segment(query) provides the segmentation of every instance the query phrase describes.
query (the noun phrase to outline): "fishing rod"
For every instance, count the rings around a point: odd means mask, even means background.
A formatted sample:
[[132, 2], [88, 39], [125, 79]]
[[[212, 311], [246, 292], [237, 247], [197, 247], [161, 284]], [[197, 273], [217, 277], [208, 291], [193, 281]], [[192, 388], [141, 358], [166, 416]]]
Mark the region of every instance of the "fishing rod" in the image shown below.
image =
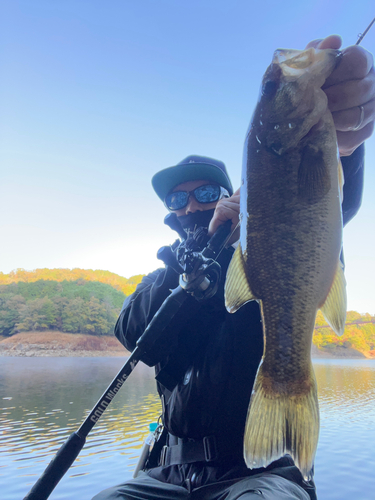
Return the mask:
[[363, 33], [361, 33], [358, 35], [358, 39], [355, 45], [359, 45], [367, 33], [374, 23], [375, 21], [375, 16], [374, 18]]
[[[76, 459], [83, 447], [89, 433], [108, 407], [140, 360], [148, 364], [146, 360], [148, 353], [153, 353], [167, 326], [176, 315], [186, 301], [202, 301], [213, 296], [216, 292], [221, 275], [221, 267], [216, 260], [230, 236], [235, 231], [230, 232], [231, 222], [230, 220], [218, 228], [201, 251], [198, 251], [198, 242], [189, 247], [184, 242], [180, 245], [182, 250], [180, 259], [176, 259], [176, 253], [172, 251], [171, 247], [162, 247], [158, 253], [158, 257], [180, 274], [180, 283], [165, 300], [137, 342], [136, 346], [122, 368], [117, 374], [77, 431], [72, 433], [58, 451], [38, 480], [23, 500], [46, 500]], [[186, 236], [179, 224], [176, 214], [169, 214], [164, 221], [172, 228]]]

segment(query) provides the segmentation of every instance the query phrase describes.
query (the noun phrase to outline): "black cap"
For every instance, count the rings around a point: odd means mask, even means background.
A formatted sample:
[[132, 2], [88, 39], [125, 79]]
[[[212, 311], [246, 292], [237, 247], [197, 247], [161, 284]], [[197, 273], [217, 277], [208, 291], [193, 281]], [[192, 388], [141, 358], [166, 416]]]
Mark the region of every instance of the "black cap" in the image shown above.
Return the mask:
[[214, 182], [225, 188], [231, 196], [233, 193], [232, 185], [227, 172], [225, 164], [221, 161], [211, 158], [194, 155], [190, 155], [175, 166], [169, 167], [155, 174], [152, 179], [152, 185], [156, 193], [163, 202], [172, 189], [178, 185], [185, 182], [197, 180], [205, 180]]

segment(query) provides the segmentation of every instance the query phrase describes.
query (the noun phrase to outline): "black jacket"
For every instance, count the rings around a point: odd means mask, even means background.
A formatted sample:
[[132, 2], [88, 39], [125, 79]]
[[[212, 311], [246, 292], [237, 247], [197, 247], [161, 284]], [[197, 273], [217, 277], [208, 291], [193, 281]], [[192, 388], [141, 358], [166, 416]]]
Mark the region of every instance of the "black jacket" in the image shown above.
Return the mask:
[[[178, 316], [172, 320], [154, 356], [147, 360], [148, 364], [156, 366], [159, 393], [163, 403], [163, 420], [167, 431], [177, 437], [199, 440], [207, 436], [216, 436], [233, 446], [233, 461], [208, 465], [199, 464], [182, 466], [173, 466], [155, 469], [151, 474], [156, 478], [180, 484], [192, 470], [200, 477], [199, 486], [207, 482], [246, 476], [254, 472], [247, 469], [242, 458], [242, 444], [247, 411], [254, 380], [263, 351], [263, 338], [259, 305], [255, 302], [247, 303], [234, 314], [229, 314], [224, 307], [224, 285], [225, 273], [233, 252], [230, 248], [221, 254], [219, 261], [223, 270], [221, 284], [216, 295], [201, 305], [191, 298]], [[131, 296], [126, 299], [115, 329], [116, 336], [129, 351], [133, 350], [138, 339], [171, 290], [178, 286], [178, 275], [170, 268], [157, 270], [144, 278]], [[352, 156], [342, 159], [345, 177], [343, 211], [344, 224], [348, 222], [358, 211], [361, 200], [363, 184], [363, 145]], [[309, 493], [312, 499], [316, 498], [313, 484], [304, 483], [301, 475], [290, 459], [286, 458], [270, 466], [303, 486]]]

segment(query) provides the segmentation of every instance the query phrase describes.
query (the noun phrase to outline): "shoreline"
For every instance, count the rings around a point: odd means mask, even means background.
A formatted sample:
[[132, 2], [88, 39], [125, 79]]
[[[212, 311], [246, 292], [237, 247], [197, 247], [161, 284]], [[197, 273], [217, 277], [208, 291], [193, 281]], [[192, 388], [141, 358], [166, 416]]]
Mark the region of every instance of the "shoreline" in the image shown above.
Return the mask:
[[319, 359], [375, 359], [370, 353], [361, 352], [353, 348], [335, 347], [331, 347], [324, 349], [318, 349], [313, 343], [311, 354], [312, 358]]
[[[29, 332], [21, 333], [8, 337], [0, 337], [0, 356], [21, 357], [128, 357], [130, 354], [122, 345], [115, 336], [97, 336], [85, 334], [78, 334], [66, 333], [55, 331], [47, 331], [43, 332]], [[351, 348], [337, 347], [322, 350], [313, 345], [312, 348], [312, 359], [375, 359], [374, 352], [364, 353]]]
[[47, 331], [43, 332], [27, 332], [14, 335], [10, 337], [0, 337], [0, 356], [19, 357], [110, 357], [128, 357], [130, 353], [122, 346], [115, 336], [96, 336], [85, 334], [75, 334], [52, 331]]

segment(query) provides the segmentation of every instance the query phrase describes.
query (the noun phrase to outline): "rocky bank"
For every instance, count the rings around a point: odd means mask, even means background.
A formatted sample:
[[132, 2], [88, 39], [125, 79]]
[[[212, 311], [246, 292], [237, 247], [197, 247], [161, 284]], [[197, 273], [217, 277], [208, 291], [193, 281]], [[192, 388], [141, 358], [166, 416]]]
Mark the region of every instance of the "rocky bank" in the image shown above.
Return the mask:
[[0, 337], [0, 356], [19, 356], [23, 357], [40, 356], [70, 357], [75, 356], [83, 356], [87, 357], [102, 356], [128, 356], [129, 352], [122, 346], [115, 336], [97, 336], [81, 334], [71, 334], [54, 331], [47, 331], [43, 332], [29, 332], [21, 333], [8, 337]]

